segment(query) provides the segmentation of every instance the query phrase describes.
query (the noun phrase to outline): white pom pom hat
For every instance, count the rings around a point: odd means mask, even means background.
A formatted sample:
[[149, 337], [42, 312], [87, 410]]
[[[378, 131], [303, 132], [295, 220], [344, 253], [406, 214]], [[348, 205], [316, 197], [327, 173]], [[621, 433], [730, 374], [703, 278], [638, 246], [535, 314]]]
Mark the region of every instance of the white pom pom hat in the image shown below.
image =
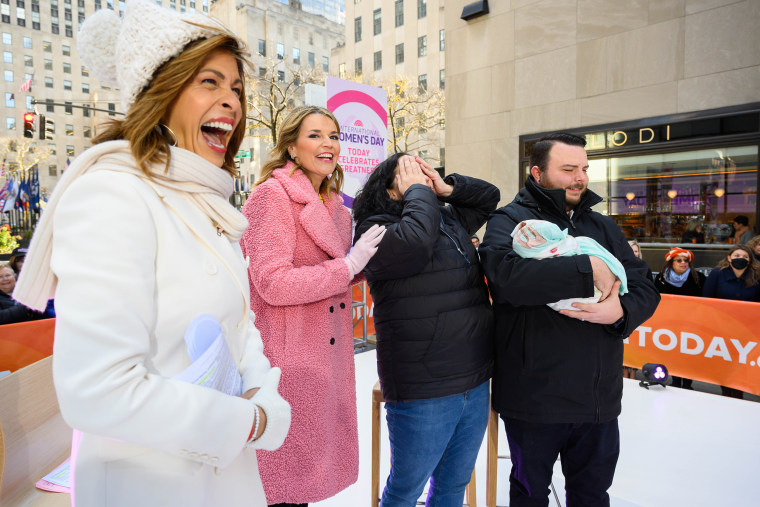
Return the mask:
[[231, 33], [218, 20], [199, 14], [183, 13], [160, 7], [153, 3], [143, 0], [127, 0], [123, 20], [113, 10], [107, 9], [98, 10], [84, 21], [77, 36], [77, 47], [81, 60], [100, 82], [120, 89], [122, 111], [126, 113], [142, 90], [152, 79], [155, 72], [162, 64], [181, 53], [185, 46], [192, 41], [209, 37], [221, 33]]

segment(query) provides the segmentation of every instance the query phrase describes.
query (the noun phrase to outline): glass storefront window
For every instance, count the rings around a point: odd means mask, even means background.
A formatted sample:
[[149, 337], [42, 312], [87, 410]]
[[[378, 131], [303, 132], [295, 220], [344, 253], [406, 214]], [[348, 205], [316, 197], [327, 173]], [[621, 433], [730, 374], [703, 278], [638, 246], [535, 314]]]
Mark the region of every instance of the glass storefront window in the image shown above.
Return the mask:
[[611, 216], [620, 226], [628, 238], [647, 243], [731, 243], [733, 219], [738, 215], [746, 215], [752, 228], [756, 222], [758, 150], [756, 145], [663, 153], [591, 159], [589, 163], [589, 188], [606, 199], [595, 207], [596, 211]]

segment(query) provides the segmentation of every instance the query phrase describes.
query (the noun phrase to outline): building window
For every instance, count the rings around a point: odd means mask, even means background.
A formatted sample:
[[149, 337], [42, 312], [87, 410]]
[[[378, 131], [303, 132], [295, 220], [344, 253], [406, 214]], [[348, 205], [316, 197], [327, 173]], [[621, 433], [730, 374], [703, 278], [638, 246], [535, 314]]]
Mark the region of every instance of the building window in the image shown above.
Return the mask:
[[87, 126], [84, 126], [83, 129], [83, 137], [86, 138], [91, 138], [91, 127]]
[[66, 148], [66, 152], [67, 158], [70, 157], [74, 157], [75, 155], [75, 150], [73, 145], [67, 145]]
[[85, 117], [90, 117], [90, 108], [88, 104], [84, 104], [83, 108], [81, 110], [84, 118]]
[[56, 145], [53, 143], [48, 143], [48, 148], [52, 156], [55, 156], [57, 152], [56, 149]]
[[374, 54], [374, 70], [377, 71], [382, 69], [382, 51], [376, 51]]
[[15, 118], [11, 117], [6, 117], [6, 129], [9, 130], [15, 130], [16, 128], [16, 122]]
[[11, 108], [15, 107], [15, 98], [14, 94], [10, 92], [6, 92], [5, 95], [5, 106]]
[[312, 52], [308, 52], [308, 62], [309, 66], [313, 68], [315, 65], [315, 54]]
[[62, 47], [62, 52], [63, 56], [70, 56], [71, 54], [70, 46], [63, 44]]
[[43, 41], [43, 51], [46, 52], [52, 52], [52, 43], [49, 41]]
[[329, 72], [329, 57], [327, 56], [323, 56], [322, 59], [322, 67], [324, 72]]
[[23, 37], [23, 47], [26, 49], [33, 49], [33, 43], [32, 38], [28, 37]]
[[44, 59], [44, 69], [47, 70], [53, 70], [53, 64], [52, 59]]
[[63, 72], [69, 74], [71, 74], [71, 64], [69, 63], [64, 62], [63, 65]]
[[11, 84], [14, 80], [14, 75], [12, 70], [5, 70], [4, 73], [4, 78], [6, 82], [11, 82]]
[[440, 148], [439, 151], [439, 160], [440, 166], [445, 167], [445, 148]]
[[28, 67], [33, 67], [33, 57], [28, 55], [25, 55], [24, 58], [24, 65]]
[[381, 9], [377, 9], [373, 11], [373, 35], [377, 35], [381, 33]]
[[[72, 124], [66, 124], [65, 127], [65, 135], [68, 136], [73, 136], [74, 134], [74, 128]], [[67, 152], [69, 147], [67, 145]]]
[[4, 45], [12, 45], [12, 36], [10, 33], [4, 32], [2, 34], [2, 41]]
[[341, 63], [340, 65], [339, 63], [339, 73], [338, 71], [339, 76], [338, 77], [342, 79], [344, 79], [347, 77], [346, 72], [346, 65], [345, 63]]
[[284, 44], [280, 43], [276, 43], [276, 51], [277, 59], [282, 60], [284, 59], [284, 55], [285, 53], [284, 48]]
[[441, 51], [445, 51], [445, 31], [446, 30], [442, 29], [439, 32], [439, 50]]
[[357, 76], [361, 76], [362, 74], [362, 59], [363, 58], [359, 57], [355, 59], [355, 75]]
[[63, 87], [65, 91], [71, 91], [72, 89], [72, 82], [69, 80], [64, 80], [63, 83]]
[[[53, 104], [53, 100], [51, 99], [47, 99], [45, 100], [46, 108], [46, 112], [53, 112], [55, 111], [55, 107]], [[47, 82], [46, 85], [47, 87]]]
[[418, 76], [418, 84], [420, 92], [420, 93], [424, 93], [427, 92], [428, 87], [427, 82], [427, 74], [422, 74]]
[[4, 63], [7, 63], [12, 64], [13, 62], [13, 56], [12, 52], [8, 51], [4, 51], [3, 54], [3, 59]]
[[404, 22], [404, 10], [403, 12], [404, 5], [403, 0], [395, 0], [395, 27], [403, 26]]
[[439, 86], [441, 90], [445, 90], [445, 70], [441, 69], [439, 73]]
[[82, 93], [87, 94], [89, 94], [90, 90], [89, 85], [88, 83], [82, 83]]
[[360, 42], [362, 38], [362, 30], [361, 17], [357, 17], [354, 21], [354, 34], [355, 42]]
[[115, 110], [116, 112], [115, 104], [113, 103], [108, 103], [109, 116], [115, 116]]
[[56, 177], [57, 175], [57, 166], [54, 164], [50, 164], [49, 167], [49, 176]]
[[259, 55], [264, 56], [266, 56], [266, 41], [263, 39], [259, 39], [258, 42], [258, 51]]
[[426, 12], [427, 4], [426, 0], [417, 0], [417, 15], [418, 19], [420, 19], [426, 17]]
[[266, 76], [266, 68], [264, 67], [259, 67], [258, 71], [259, 69], [258, 75], [260, 79], [264, 79]]
[[404, 45], [405, 44], [401, 43], [395, 46], [395, 62], [396, 64], [400, 64], [404, 63]]
[[278, 71], [277, 72], [277, 81], [280, 82], [284, 82], [285, 80], [285, 72], [280, 70]]
[[66, 101], [65, 103], [64, 101], [65, 107], [65, 114], [70, 115], [74, 114], [73, 113], [73, 111], [72, 102], [70, 102]]
[[427, 55], [427, 38], [425, 34], [424, 36], [418, 37], [418, 57], [423, 57]]
[[300, 64], [300, 49], [298, 48], [293, 48], [292, 51], [293, 63], [296, 64]]

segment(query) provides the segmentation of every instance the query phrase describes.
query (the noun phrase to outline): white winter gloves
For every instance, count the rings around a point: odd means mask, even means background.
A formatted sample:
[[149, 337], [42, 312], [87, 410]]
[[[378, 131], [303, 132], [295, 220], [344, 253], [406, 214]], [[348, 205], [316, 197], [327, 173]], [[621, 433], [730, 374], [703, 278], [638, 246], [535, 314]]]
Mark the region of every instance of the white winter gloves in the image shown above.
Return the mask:
[[380, 226], [376, 224], [367, 230], [359, 239], [344, 259], [348, 266], [349, 271], [352, 278], [361, 272], [377, 250], [377, 246], [382, 239], [386, 231], [385, 226]]
[[273, 367], [267, 373], [261, 387], [251, 399], [253, 403], [262, 409], [266, 415], [266, 426], [261, 436], [249, 444], [252, 448], [273, 451], [282, 445], [287, 435], [291, 422], [291, 408], [288, 402], [278, 394], [278, 387], [282, 371], [277, 367]]

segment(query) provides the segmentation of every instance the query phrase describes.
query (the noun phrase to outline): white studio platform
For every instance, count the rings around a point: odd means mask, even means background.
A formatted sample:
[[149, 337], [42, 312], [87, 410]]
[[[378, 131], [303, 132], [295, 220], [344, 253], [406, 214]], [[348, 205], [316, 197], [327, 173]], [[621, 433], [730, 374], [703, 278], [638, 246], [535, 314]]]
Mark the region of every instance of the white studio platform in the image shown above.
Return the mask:
[[[623, 411], [620, 418], [621, 452], [613, 485], [610, 491], [611, 505], [615, 507], [702, 506], [718, 506], [747, 507], [760, 505], [760, 404], [704, 393], [668, 387], [641, 388], [636, 380], [624, 379]], [[375, 350], [355, 355], [360, 464], [358, 481], [336, 496], [313, 505], [319, 507], [369, 507], [371, 494], [371, 391], [377, 379]], [[484, 438], [476, 466], [478, 507], [485, 506], [486, 466], [486, 443]], [[511, 465], [507, 459], [499, 459], [497, 506], [508, 506], [508, 476]], [[388, 474], [390, 461], [387, 431], [383, 414], [381, 433], [381, 461], [380, 476], [381, 492]], [[554, 483], [562, 506], [565, 505], [563, 476], [558, 462], [555, 466]], [[502, 424], [499, 435], [499, 455], [509, 454]], [[550, 498], [550, 506], [556, 506], [554, 499]]]

